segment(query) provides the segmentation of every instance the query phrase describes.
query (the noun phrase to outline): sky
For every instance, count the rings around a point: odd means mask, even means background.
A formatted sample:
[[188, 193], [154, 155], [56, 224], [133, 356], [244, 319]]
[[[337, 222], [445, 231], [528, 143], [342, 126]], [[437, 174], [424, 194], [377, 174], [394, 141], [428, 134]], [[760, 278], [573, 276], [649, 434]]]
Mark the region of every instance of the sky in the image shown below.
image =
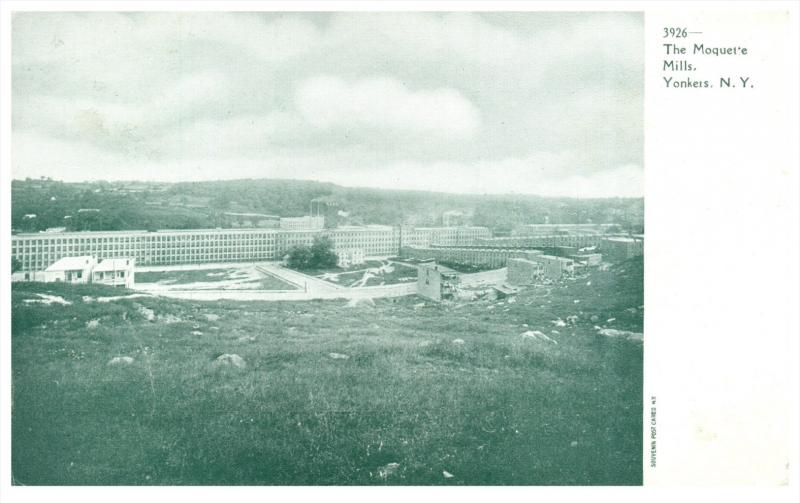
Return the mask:
[[469, 193], [508, 193], [577, 197], [640, 197], [643, 193], [643, 15], [636, 13], [71, 13], [15, 13], [12, 22], [12, 173], [14, 178], [47, 176], [64, 181], [107, 180], [187, 181], [250, 178], [288, 178], [327, 181], [343, 185]]

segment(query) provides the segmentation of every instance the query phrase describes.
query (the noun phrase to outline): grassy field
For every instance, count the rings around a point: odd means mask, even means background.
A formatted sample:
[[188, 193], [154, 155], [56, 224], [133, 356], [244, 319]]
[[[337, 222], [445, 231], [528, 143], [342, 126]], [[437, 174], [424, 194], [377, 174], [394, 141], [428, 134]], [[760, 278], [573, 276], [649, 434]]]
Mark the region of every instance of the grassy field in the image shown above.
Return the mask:
[[173, 284], [189, 284], [199, 282], [218, 282], [228, 280], [230, 275], [236, 273], [236, 269], [230, 268], [218, 268], [214, 269], [202, 269], [180, 270], [156, 271], [148, 271], [136, 272], [135, 277], [136, 281], [140, 283], [157, 283], [159, 282]]
[[[220, 283], [233, 281], [240, 284], [235, 289], [240, 290], [244, 289], [253, 290], [295, 290], [297, 287], [274, 276], [257, 272], [255, 276], [239, 268], [215, 268], [213, 269], [196, 269], [157, 271], [148, 271], [136, 272], [135, 277], [137, 284], [150, 283], [157, 283], [171, 285], [185, 285], [190, 286], [196, 283]], [[231, 286], [220, 285], [220, 289], [227, 289]]]
[[[320, 276], [321, 279], [325, 279], [335, 284], [351, 287], [354, 286], [372, 286], [389, 285], [410, 282], [415, 282], [417, 279], [417, 268], [405, 264], [394, 262], [390, 264], [379, 262], [377, 264], [366, 267], [363, 265], [357, 266], [354, 271], [337, 274], [334, 279], [329, 275]], [[365, 282], [363, 281], [364, 275], [368, 267], [373, 269]], [[383, 265], [388, 265], [389, 269], [379, 269]]]
[[[415, 297], [378, 300], [375, 306], [348, 308], [343, 300], [288, 303], [197, 302], [141, 297], [105, 303], [84, 303], [82, 296], [120, 295], [120, 290], [91, 286], [14, 284], [12, 303], [13, 416], [12, 468], [15, 484], [259, 484], [638, 485], [642, 480], [642, 343], [598, 335], [594, 325], [642, 332], [642, 268], [639, 260], [564, 285], [532, 288], [507, 301], [480, 301], [463, 304], [431, 304]], [[244, 368], [215, 366], [220, 354], [238, 354], [247, 362]], [[528, 330], [541, 330], [558, 344], [519, 335]], [[72, 304], [42, 304], [40, 294], [57, 296]], [[108, 365], [115, 356], [133, 357], [130, 365]], [[574, 324], [551, 323], [572, 315], [578, 316]]]
[[347, 267], [333, 266], [325, 268], [305, 269], [297, 271], [314, 276], [319, 276], [329, 274], [338, 274], [361, 270], [372, 267], [378, 267], [382, 265], [382, 260], [371, 259], [359, 264]]

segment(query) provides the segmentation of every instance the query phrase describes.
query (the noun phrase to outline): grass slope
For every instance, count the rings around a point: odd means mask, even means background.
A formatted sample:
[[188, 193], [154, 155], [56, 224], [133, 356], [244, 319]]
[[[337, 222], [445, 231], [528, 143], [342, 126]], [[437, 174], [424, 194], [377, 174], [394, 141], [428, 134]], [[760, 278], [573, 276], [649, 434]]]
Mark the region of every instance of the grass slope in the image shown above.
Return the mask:
[[[378, 300], [375, 307], [346, 308], [344, 301], [278, 303], [198, 302], [138, 297], [106, 303], [84, 303], [82, 296], [120, 295], [120, 290], [89, 286], [15, 284], [13, 288], [13, 373], [12, 460], [14, 481], [19, 484], [249, 484], [434, 484], [639, 485], [642, 480], [642, 344], [597, 335], [594, 327], [616, 317], [609, 327], [637, 331], [642, 330], [642, 280], [640, 260], [558, 287], [533, 288], [518, 295], [515, 303], [482, 301], [459, 305], [420, 305], [419, 297]], [[222, 353], [237, 353], [248, 363], [246, 368], [216, 368], [212, 362]], [[64, 297], [71, 305], [29, 303], [39, 292]], [[558, 341], [558, 345], [520, 337], [524, 330], [542, 330]], [[554, 327], [551, 320], [578, 314], [575, 326]], [[113, 356], [132, 356], [133, 365], [107, 366]], [[395, 472], [382, 478], [381, 467], [398, 462]], [[348, 359], [331, 359], [330, 352], [348, 355]]]

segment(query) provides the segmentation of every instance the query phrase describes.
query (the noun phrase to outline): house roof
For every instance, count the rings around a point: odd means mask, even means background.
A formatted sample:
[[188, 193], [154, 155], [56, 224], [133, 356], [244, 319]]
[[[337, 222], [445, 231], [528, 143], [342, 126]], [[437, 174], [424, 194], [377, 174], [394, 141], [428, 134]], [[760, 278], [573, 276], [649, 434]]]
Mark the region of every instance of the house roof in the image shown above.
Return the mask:
[[103, 272], [108, 271], [121, 270], [125, 269], [129, 267], [133, 264], [133, 259], [129, 258], [112, 258], [102, 260], [94, 269], [95, 272]]
[[57, 271], [80, 270], [85, 268], [95, 260], [92, 256], [80, 256], [76, 257], [65, 257], [60, 259], [45, 269], [47, 271]]

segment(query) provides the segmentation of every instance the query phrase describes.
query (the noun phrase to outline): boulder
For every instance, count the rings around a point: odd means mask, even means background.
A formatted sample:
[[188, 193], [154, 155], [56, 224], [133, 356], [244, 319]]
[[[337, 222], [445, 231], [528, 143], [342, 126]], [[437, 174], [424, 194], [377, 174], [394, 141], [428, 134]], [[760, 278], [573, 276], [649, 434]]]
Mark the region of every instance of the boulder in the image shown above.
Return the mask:
[[116, 356], [109, 361], [107, 365], [113, 366], [120, 365], [129, 365], [133, 363], [134, 359], [128, 356]]
[[551, 338], [542, 332], [537, 330], [529, 330], [520, 334], [523, 338], [543, 341], [548, 342], [553, 344], [557, 344], [557, 341]]
[[145, 307], [143, 306], [138, 306], [137, 309], [138, 313], [148, 321], [155, 321], [155, 314], [153, 310]]
[[380, 478], [387, 478], [395, 473], [399, 468], [401, 464], [394, 462], [388, 464], [378, 468], [378, 474]]
[[607, 337], [624, 339], [636, 342], [643, 342], [643, 334], [639, 333], [621, 330], [606, 328], [599, 327], [595, 326], [595, 328], [598, 332], [599, 335], [602, 335]]
[[356, 307], [375, 307], [375, 301], [371, 298], [352, 298], [347, 303], [347, 307], [355, 308]]
[[231, 366], [239, 368], [243, 368], [246, 367], [246, 363], [243, 358], [236, 354], [222, 354], [215, 359], [214, 364], [216, 366]]

